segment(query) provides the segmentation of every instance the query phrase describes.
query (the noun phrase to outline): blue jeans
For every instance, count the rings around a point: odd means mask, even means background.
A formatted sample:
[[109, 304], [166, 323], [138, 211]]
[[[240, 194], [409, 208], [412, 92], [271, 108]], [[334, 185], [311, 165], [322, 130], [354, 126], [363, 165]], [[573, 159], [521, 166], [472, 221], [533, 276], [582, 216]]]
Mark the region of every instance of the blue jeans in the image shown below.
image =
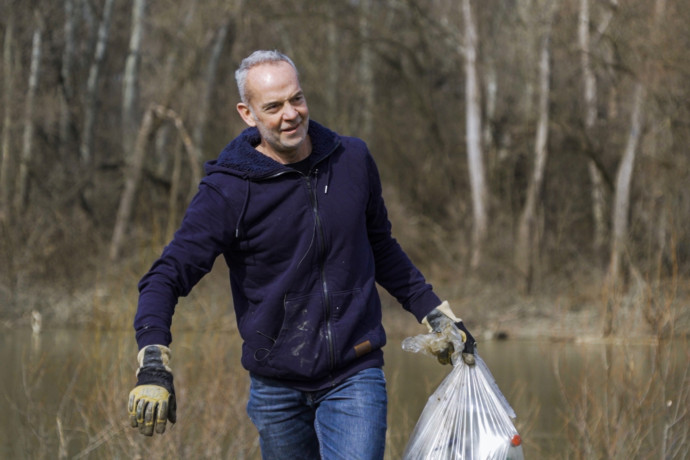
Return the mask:
[[313, 392], [300, 391], [284, 386], [278, 381], [252, 375], [247, 413], [259, 432], [263, 460], [284, 459], [333, 459], [354, 460], [383, 459], [387, 424], [387, 398], [383, 371], [379, 368], [370, 368], [362, 371], [347, 379], [334, 388]]

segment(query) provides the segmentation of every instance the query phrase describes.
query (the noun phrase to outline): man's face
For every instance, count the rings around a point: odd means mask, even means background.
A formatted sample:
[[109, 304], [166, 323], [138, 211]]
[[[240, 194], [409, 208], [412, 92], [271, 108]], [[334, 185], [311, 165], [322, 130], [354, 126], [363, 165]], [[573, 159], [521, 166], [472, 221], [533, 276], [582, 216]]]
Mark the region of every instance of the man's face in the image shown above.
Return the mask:
[[247, 125], [257, 127], [262, 139], [261, 143], [257, 148], [265, 154], [284, 163], [294, 162], [306, 158], [310, 150], [307, 134], [309, 117], [308, 107], [295, 70], [288, 62], [280, 62], [261, 64], [250, 69], [247, 76], [246, 87], [248, 103], [239, 103], [236, 108]]

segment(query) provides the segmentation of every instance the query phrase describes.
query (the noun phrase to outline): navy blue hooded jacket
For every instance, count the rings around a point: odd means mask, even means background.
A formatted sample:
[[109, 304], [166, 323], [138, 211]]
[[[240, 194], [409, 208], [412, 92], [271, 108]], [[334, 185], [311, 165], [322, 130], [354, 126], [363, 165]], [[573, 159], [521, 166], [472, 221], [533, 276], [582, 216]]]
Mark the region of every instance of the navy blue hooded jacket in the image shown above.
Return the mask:
[[329, 387], [365, 368], [383, 365], [382, 347], [386, 340], [381, 321], [381, 306], [375, 283], [379, 283], [420, 321], [441, 302], [392, 236], [377, 168], [364, 142], [358, 139], [339, 135], [311, 120], [308, 131], [312, 143], [311, 170], [306, 174], [276, 162], [254, 149], [260, 140], [258, 129], [247, 128], [223, 150], [218, 159], [207, 163], [206, 173], [175, 237], [139, 284], [140, 298], [134, 324], [139, 348], [152, 344], [168, 345], [172, 340], [170, 328], [178, 297], [187, 295], [195, 284], [211, 269], [215, 259], [222, 253], [228, 266], [237, 324], [243, 341], [241, 364], [252, 373], [280, 380], [293, 387], [304, 390], [316, 390]]

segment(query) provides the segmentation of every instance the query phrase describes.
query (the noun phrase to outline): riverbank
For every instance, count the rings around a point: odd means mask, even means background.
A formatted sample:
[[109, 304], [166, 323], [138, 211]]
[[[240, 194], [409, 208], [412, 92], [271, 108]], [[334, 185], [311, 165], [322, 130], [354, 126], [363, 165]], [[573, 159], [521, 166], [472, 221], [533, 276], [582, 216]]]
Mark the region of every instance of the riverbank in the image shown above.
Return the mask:
[[[628, 340], [655, 341], [660, 336], [690, 336], [690, 280], [662, 283], [631, 283], [624, 294], [615, 302], [604, 294], [598, 279], [550, 279], [529, 295], [519, 292], [510, 281], [466, 277], [460, 282], [443, 281], [434, 284], [435, 290], [450, 303], [455, 312], [460, 316], [479, 342], [497, 339], [541, 339], [555, 341], [573, 341]], [[33, 286], [11, 297], [13, 307], [0, 309], [0, 328], [29, 327], [39, 316], [42, 328], [86, 326], [98, 329], [129, 330], [136, 307], [137, 293], [136, 286], [141, 270], [132, 269], [97, 275], [92, 283], [68, 292], [54, 286]], [[235, 327], [225, 266], [219, 265], [199, 283], [188, 298], [180, 299], [174, 324], [177, 330], [194, 329], [231, 329]], [[418, 333], [420, 326], [401, 310], [395, 300], [382, 291], [384, 322], [389, 335], [396, 338]], [[604, 338], [604, 309], [615, 308], [614, 333]], [[10, 297], [5, 293], [2, 305], [9, 305]]]
[[[227, 271], [221, 262], [177, 307], [173, 328], [176, 383], [181, 421], [167, 433], [164, 451], [127, 427], [121, 403], [133, 384], [136, 347], [132, 325], [143, 262], [135, 267], [116, 267], [111, 272], [94, 274], [93, 280], [69, 291], [59, 286], [28, 286], [13, 297], [12, 308], [3, 308], [0, 321], [2, 361], [11, 365], [0, 387], [14, 405], [0, 408], [23, 422], [10, 424], [0, 442], [9, 458], [16, 452], [39, 452], [37, 458], [64, 449], [74, 456], [93, 451], [104, 457], [123, 457], [135, 450], [145, 456], [179, 455], [181, 445], [189, 457], [201, 451], [234, 458], [259, 458], [256, 434], [245, 413], [248, 380], [239, 363], [240, 345], [228, 288]], [[688, 336], [689, 282], [629, 287], [619, 302], [615, 334], [604, 340], [602, 314], [606, 298], [595, 280], [552, 278], [537, 286], [530, 296], [519, 292], [510, 281], [459, 276], [444, 280], [432, 273], [429, 277], [440, 296], [447, 299], [479, 341], [479, 350], [518, 415], [517, 427], [523, 438], [526, 455], [536, 458], [559, 458], [572, 451], [623, 452], [610, 458], [637, 458], [639, 453], [662, 444], [662, 439], [686, 439], [685, 423], [674, 424], [678, 432], [668, 431], [669, 407], [687, 407], [686, 340], [658, 341], [646, 319], [655, 308], [669, 313], [674, 334]], [[382, 292], [383, 320], [389, 337], [385, 352], [390, 405], [390, 424], [386, 459], [398, 459], [426, 399], [449, 370], [432, 359], [404, 352], [400, 346], [403, 339], [426, 331], [387, 294]], [[34, 311], [42, 318], [40, 335], [30, 331]], [[610, 401], [620, 402], [620, 410], [606, 412]], [[602, 346], [600, 342], [625, 342], [625, 346]], [[209, 424], [185, 423], [208, 416]], [[611, 440], [630, 440], [611, 448]]]

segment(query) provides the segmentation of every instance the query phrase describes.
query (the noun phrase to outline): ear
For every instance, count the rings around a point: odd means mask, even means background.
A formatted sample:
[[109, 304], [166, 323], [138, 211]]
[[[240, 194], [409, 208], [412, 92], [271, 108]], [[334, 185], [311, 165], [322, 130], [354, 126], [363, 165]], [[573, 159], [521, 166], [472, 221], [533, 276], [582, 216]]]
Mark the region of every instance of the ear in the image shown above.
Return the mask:
[[243, 120], [248, 126], [253, 127], [257, 126], [255, 121], [250, 107], [245, 102], [239, 102], [236, 107], [239, 114]]

